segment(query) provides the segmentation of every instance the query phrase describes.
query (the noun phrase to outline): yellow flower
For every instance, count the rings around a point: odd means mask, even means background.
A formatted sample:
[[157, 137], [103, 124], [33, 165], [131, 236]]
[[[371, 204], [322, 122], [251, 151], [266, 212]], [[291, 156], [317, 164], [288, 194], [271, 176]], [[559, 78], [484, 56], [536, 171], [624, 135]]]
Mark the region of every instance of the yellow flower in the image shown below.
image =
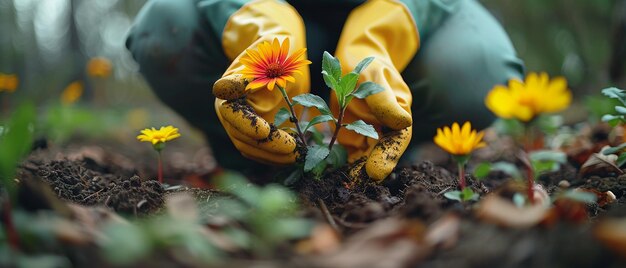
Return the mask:
[[452, 128], [446, 126], [442, 129], [438, 127], [437, 134], [434, 138], [434, 142], [443, 149], [449, 153], [456, 156], [462, 156], [470, 154], [473, 150], [487, 146], [482, 140], [484, 135], [483, 131], [477, 133], [476, 130], [472, 130], [470, 122], [465, 122], [461, 128], [457, 122], [453, 122]]
[[112, 68], [112, 64], [111, 63], [108, 59], [101, 57], [95, 57], [90, 60], [87, 65], [87, 74], [91, 77], [105, 78], [110, 76]]
[[305, 59], [301, 59], [305, 54], [306, 48], [299, 49], [288, 58], [290, 42], [287, 37], [281, 44], [276, 37], [271, 44], [266, 41], [258, 45], [258, 50], [247, 49], [245, 54], [240, 60], [244, 67], [240, 72], [244, 77], [253, 81], [247, 85], [246, 90], [259, 88], [266, 86], [269, 91], [273, 90], [276, 84], [285, 89], [287, 82], [295, 82], [295, 78], [293, 77], [295, 73], [302, 74], [300, 68], [312, 63]]
[[162, 127], [158, 130], [154, 128], [142, 130], [140, 135], [136, 136], [138, 140], [144, 142], [150, 142], [155, 145], [169, 141], [177, 138], [181, 136], [179, 132], [178, 133], [178, 128], [171, 126]]
[[563, 110], [568, 107], [571, 102], [572, 96], [567, 87], [567, 81], [562, 77], [557, 77], [550, 80], [546, 73], [529, 73], [524, 82], [517, 80], [510, 80], [508, 88], [502, 85], [495, 86], [489, 93], [485, 99], [485, 103], [488, 108], [499, 117], [506, 119], [515, 118], [521, 121], [526, 122], [530, 121], [540, 114], [556, 112]]
[[17, 88], [19, 84], [19, 80], [16, 74], [6, 74], [0, 73], [0, 92], [2, 91], [6, 91], [10, 93], [14, 92]]
[[78, 81], [77, 81], [70, 83], [64, 90], [61, 95], [61, 102], [66, 105], [68, 105], [74, 103], [82, 96], [83, 92], [83, 86], [82, 82]]

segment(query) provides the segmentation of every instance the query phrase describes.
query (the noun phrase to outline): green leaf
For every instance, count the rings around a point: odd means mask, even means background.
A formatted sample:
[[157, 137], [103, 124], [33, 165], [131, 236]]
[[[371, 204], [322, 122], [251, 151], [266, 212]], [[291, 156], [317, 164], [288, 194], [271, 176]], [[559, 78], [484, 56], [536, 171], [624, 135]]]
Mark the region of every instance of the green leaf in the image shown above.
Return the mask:
[[479, 194], [473, 192], [473, 190], [469, 187], [467, 187], [463, 189], [460, 194], [460, 199], [461, 197], [462, 201], [470, 201], [470, 200], [474, 201], [478, 200], [479, 196]]
[[100, 245], [107, 260], [115, 264], [127, 265], [146, 257], [152, 249], [149, 236], [137, 225], [131, 223], [129, 224], [118, 224], [110, 225], [104, 228], [104, 236], [108, 239], [102, 239]]
[[277, 127], [279, 127], [291, 117], [290, 111], [287, 108], [283, 107], [279, 109], [274, 118], [274, 125]]
[[297, 104], [299, 104], [306, 107], [314, 107], [318, 109], [322, 114], [331, 114], [331, 113], [330, 109], [324, 100], [320, 97], [316, 95], [307, 93], [303, 94], [293, 97], [293, 101]]
[[18, 107], [16, 111], [12, 115], [9, 121], [2, 130], [0, 138], [0, 179], [11, 194], [13, 186], [13, 179], [18, 163], [29, 151], [33, 141], [34, 125], [36, 114], [34, 105], [30, 103], [25, 103]]
[[314, 145], [312, 146], [308, 146], [308, 150], [305, 160], [304, 172], [308, 172], [310, 171], [315, 167], [329, 155], [329, 150], [326, 146]]
[[566, 154], [560, 151], [544, 150], [540, 150], [538, 151], [530, 152], [529, 157], [531, 161], [551, 161], [562, 164], [566, 163], [567, 159], [567, 158]]
[[451, 200], [455, 200], [460, 202], [462, 201], [461, 192], [456, 190], [454, 191], [449, 191], [445, 193], [444, 192], [444, 197], [445, 197]]
[[586, 110], [590, 112], [591, 119], [597, 122], [604, 115], [613, 113], [615, 107], [621, 103], [617, 100], [613, 99], [604, 97], [604, 96], [595, 95], [593, 96], [589, 96], [585, 97], [584, 102]]
[[616, 161], [616, 166], [621, 167], [625, 164], [626, 164], [626, 153], [623, 153], [619, 155], [617, 160]]
[[491, 164], [487, 162], [483, 162], [476, 166], [474, 170], [474, 176], [478, 179], [480, 180], [486, 178], [490, 172], [491, 170]]
[[362, 120], [358, 120], [358, 121], [353, 122], [345, 126], [346, 129], [351, 130], [359, 134], [376, 139], [380, 138], [379, 137], [378, 134], [372, 125], [370, 125], [366, 123]]
[[334, 90], [336, 90], [339, 86], [339, 84], [337, 80], [326, 72], [327, 71], [322, 71], [323, 78], [326, 85], [330, 88]]
[[345, 148], [339, 144], [334, 144], [332, 149], [327, 159], [330, 165], [331, 164], [333, 168], [338, 168], [342, 166], [347, 163], [348, 154]]
[[216, 178], [217, 186], [221, 191], [226, 192], [238, 197], [243, 200], [249, 204], [253, 204], [257, 203], [259, 198], [260, 190], [256, 185], [250, 184], [246, 178], [242, 175], [236, 172], [229, 171], [221, 174]]
[[491, 165], [491, 171], [500, 171], [505, 173], [511, 176], [512, 178], [517, 179], [523, 179], [523, 177], [520, 171], [517, 166], [511, 163], [505, 162], [496, 162]]
[[303, 132], [306, 132], [311, 127], [320, 123], [331, 121], [334, 121], [334, 117], [330, 115], [321, 115], [314, 117], [307, 125], [303, 130]]
[[546, 172], [552, 172], [560, 170], [560, 164], [564, 164], [567, 161], [565, 153], [558, 151], [542, 150], [540, 151], [536, 151], [529, 154], [532, 166], [536, 176]]
[[615, 115], [605, 114], [607, 115], [603, 115], [601, 119], [604, 122], [606, 122], [613, 127], [617, 126], [620, 123], [625, 121], [625, 119], [623, 115]]
[[323, 139], [324, 141], [324, 134], [316, 129], [317, 128], [311, 128], [307, 130], [312, 134], [311, 136], [314, 142], [319, 145], [323, 145], [324, 144]]
[[292, 210], [294, 206], [290, 206], [291, 202], [295, 197], [292, 192], [288, 191], [285, 187], [275, 184], [271, 184], [262, 188], [258, 199], [256, 205], [259, 210], [269, 214], [280, 214], [288, 212]]
[[324, 171], [325, 171], [328, 164], [327, 161], [322, 161], [316, 165], [310, 172], [313, 174], [315, 179], [317, 180], [321, 179], [322, 176]]
[[337, 95], [343, 99], [354, 90], [359, 77], [359, 74], [352, 72], [351, 72], [347, 74], [339, 81], [339, 89], [336, 89]]
[[622, 106], [615, 106], [615, 111], [616, 111], [621, 114], [624, 115], [626, 114], [626, 107]]
[[614, 87], [609, 87], [611, 88], [606, 88], [602, 90], [602, 94], [609, 97], [609, 98], [613, 98], [618, 100], [624, 104], [625, 106], [626, 104], [626, 93], [625, 91]]
[[362, 99], [363, 99], [371, 95], [384, 91], [383, 87], [373, 82], [367, 82], [361, 83], [356, 91], [352, 95], [357, 98]]
[[445, 195], [443, 196], [451, 200], [455, 200], [461, 202], [469, 201], [471, 200], [475, 201], [479, 199], [479, 194], [475, 193], [469, 187], [465, 187], [463, 191], [456, 191], [458, 190], [453, 191], [449, 191], [443, 194]]
[[325, 71], [337, 81], [341, 79], [342, 72], [341, 67], [339, 60], [332, 56], [331, 54], [326, 51], [325, 50], [323, 54], [322, 65], [322, 70]]
[[543, 115], [538, 117], [537, 120], [537, 124], [540, 130], [547, 134], [555, 134], [563, 124], [564, 121], [562, 116], [558, 115]]
[[524, 126], [519, 120], [513, 119], [498, 119], [494, 122], [493, 126], [497, 133], [501, 135], [509, 135], [515, 137], [520, 137], [524, 135]]
[[310, 235], [311, 231], [315, 225], [312, 221], [304, 218], [283, 218], [279, 219], [276, 219], [274, 223], [275, 229], [278, 232], [275, 232], [276, 237], [274, 239], [286, 240], [299, 239], [307, 237]]
[[559, 198], [565, 198], [574, 200], [580, 202], [584, 203], [591, 204], [595, 203], [597, 199], [596, 195], [592, 193], [578, 190], [569, 190], [559, 195]]
[[626, 148], [626, 143], [623, 143], [619, 145], [614, 147], [610, 147], [601, 151], [601, 153], [605, 155], [616, 154], [622, 151]]
[[554, 172], [559, 170], [560, 166], [558, 163], [551, 161], [539, 161], [541, 162], [536, 161], [538, 162], [533, 162], [532, 165], [535, 175], [535, 177], [544, 173], [549, 172]]
[[368, 57], [362, 60], [362, 61], [358, 63], [354, 70], [355, 73], [359, 74], [376, 58], [372, 57]]

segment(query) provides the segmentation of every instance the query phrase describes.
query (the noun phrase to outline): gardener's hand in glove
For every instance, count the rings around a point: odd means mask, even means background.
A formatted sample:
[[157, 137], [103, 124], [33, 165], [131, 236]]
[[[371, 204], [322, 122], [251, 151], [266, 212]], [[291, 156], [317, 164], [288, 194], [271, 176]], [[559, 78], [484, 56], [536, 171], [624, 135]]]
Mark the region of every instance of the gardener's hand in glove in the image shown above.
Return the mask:
[[[277, 111], [286, 105], [279, 90], [269, 90], [265, 87], [245, 91], [247, 83], [238, 72], [244, 69], [241, 60], [247, 49], [255, 49], [264, 42], [268, 42], [273, 46], [275, 37], [281, 42], [288, 38], [289, 51], [293, 52], [305, 47], [304, 25], [298, 14], [291, 6], [275, 1], [258, 1], [246, 5], [230, 17], [223, 34], [223, 46], [227, 56], [231, 59], [232, 63], [222, 78], [217, 81], [212, 89], [216, 98], [215, 106], [218, 117], [229, 136], [238, 150], [246, 157], [269, 164], [290, 164], [295, 162], [298, 155], [296, 151], [296, 140], [285, 131], [271, 128], [268, 121], [272, 121]], [[290, 98], [308, 92], [310, 82], [308, 69], [305, 65], [297, 69], [302, 73], [287, 85], [286, 90]]]
[[[368, 176], [377, 181], [381, 181], [391, 173], [409, 144], [412, 134], [412, 119], [410, 110], [412, 99], [411, 93], [400, 73], [412, 59], [419, 46], [419, 38], [415, 24], [409, 12], [403, 4], [390, 0], [375, 0], [367, 2], [353, 11], [346, 22], [335, 54], [346, 68], [345, 72], [352, 70], [364, 58], [374, 55], [375, 59], [361, 74], [359, 82], [372, 81], [383, 87], [384, 91], [370, 96], [363, 100], [353, 99], [347, 108], [344, 122], [349, 123], [361, 119], [372, 125], [382, 134], [379, 140], [368, 138], [344, 129], [339, 132], [338, 142], [348, 149], [351, 161], [365, 157], [364, 167]], [[335, 112], [339, 108], [334, 94], [331, 106]]]

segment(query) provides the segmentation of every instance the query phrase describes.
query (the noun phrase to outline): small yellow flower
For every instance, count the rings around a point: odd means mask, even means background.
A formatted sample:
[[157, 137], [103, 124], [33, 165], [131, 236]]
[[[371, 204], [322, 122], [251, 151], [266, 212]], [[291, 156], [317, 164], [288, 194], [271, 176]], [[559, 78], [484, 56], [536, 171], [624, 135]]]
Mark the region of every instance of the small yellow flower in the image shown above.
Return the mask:
[[276, 84], [285, 89], [287, 82], [295, 82], [294, 73], [302, 74], [302, 68], [312, 63], [306, 59], [306, 49], [304, 48], [298, 50], [288, 57], [289, 54], [290, 42], [287, 37], [281, 44], [276, 37], [272, 43], [266, 41], [259, 44], [257, 50], [248, 49], [245, 54], [240, 60], [245, 68], [240, 72], [244, 77], [253, 81], [247, 85], [246, 90], [265, 87], [272, 92]]
[[499, 117], [506, 119], [515, 118], [524, 122], [528, 122], [535, 118], [538, 114], [547, 113], [558, 112], [568, 107], [571, 102], [572, 96], [571, 92], [567, 89], [567, 81], [562, 77], [557, 77], [550, 80], [546, 73], [529, 73], [524, 82], [514, 79], [510, 80], [508, 88], [502, 85], [495, 86], [489, 93], [485, 99], [485, 103], [488, 108]]
[[6, 74], [0, 73], [0, 92], [2, 91], [6, 91], [10, 93], [14, 92], [17, 88], [19, 84], [19, 80], [16, 74]]
[[452, 128], [446, 126], [442, 129], [438, 127], [437, 134], [434, 138], [434, 142], [443, 149], [449, 153], [456, 156], [464, 156], [470, 154], [473, 150], [487, 146], [482, 140], [484, 134], [483, 130], [477, 133], [477, 130], [472, 130], [470, 122], [465, 122], [461, 128], [457, 122], [453, 122]]
[[61, 95], [61, 102], [65, 105], [73, 104], [74, 103], [82, 96], [84, 88], [83, 83], [79, 81], [75, 81], [75, 82], [70, 83], [64, 90]]
[[112, 66], [111, 62], [107, 59], [102, 57], [95, 57], [90, 60], [87, 65], [87, 73], [90, 77], [105, 78], [111, 76]]
[[154, 128], [142, 130], [140, 135], [136, 136], [138, 140], [144, 142], [150, 142], [154, 145], [160, 144], [177, 138], [181, 136], [179, 132], [178, 133], [178, 128], [171, 126], [160, 127], [158, 130]]

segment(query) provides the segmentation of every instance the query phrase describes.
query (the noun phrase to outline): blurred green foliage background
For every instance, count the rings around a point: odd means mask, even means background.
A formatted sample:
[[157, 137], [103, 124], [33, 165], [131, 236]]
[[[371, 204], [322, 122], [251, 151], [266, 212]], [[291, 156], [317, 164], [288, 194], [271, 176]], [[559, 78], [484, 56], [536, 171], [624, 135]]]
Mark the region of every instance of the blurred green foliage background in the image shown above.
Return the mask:
[[[139, 0], [0, 0], [0, 73], [17, 74], [20, 80], [19, 88], [13, 93], [0, 92], [0, 97], [11, 106], [27, 99], [42, 107], [59, 102], [59, 97], [66, 86], [75, 81], [84, 81], [85, 91], [79, 102], [84, 107], [98, 106], [121, 113], [131, 128], [140, 128], [142, 124], [180, 122], [174, 114], [156, 100], [138, 72], [138, 68], [124, 47], [125, 37], [134, 17], [146, 1]], [[599, 92], [602, 88], [612, 85], [624, 88], [624, 72], [622, 66], [626, 60], [626, 25], [626, 0], [481, 0], [484, 4], [503, 25], [509, 33], [520, 57], [526, 61], [527, 70], [546, 71], [552, 75], [565, 75], [577, 96]], [[94, 88], [99, 82], [87, 76], [85, 70], [86, 63], [93, 57], [105, 57], [113, 63], [113, 73], [104, 83], [106, 101], [94, 101]]]

